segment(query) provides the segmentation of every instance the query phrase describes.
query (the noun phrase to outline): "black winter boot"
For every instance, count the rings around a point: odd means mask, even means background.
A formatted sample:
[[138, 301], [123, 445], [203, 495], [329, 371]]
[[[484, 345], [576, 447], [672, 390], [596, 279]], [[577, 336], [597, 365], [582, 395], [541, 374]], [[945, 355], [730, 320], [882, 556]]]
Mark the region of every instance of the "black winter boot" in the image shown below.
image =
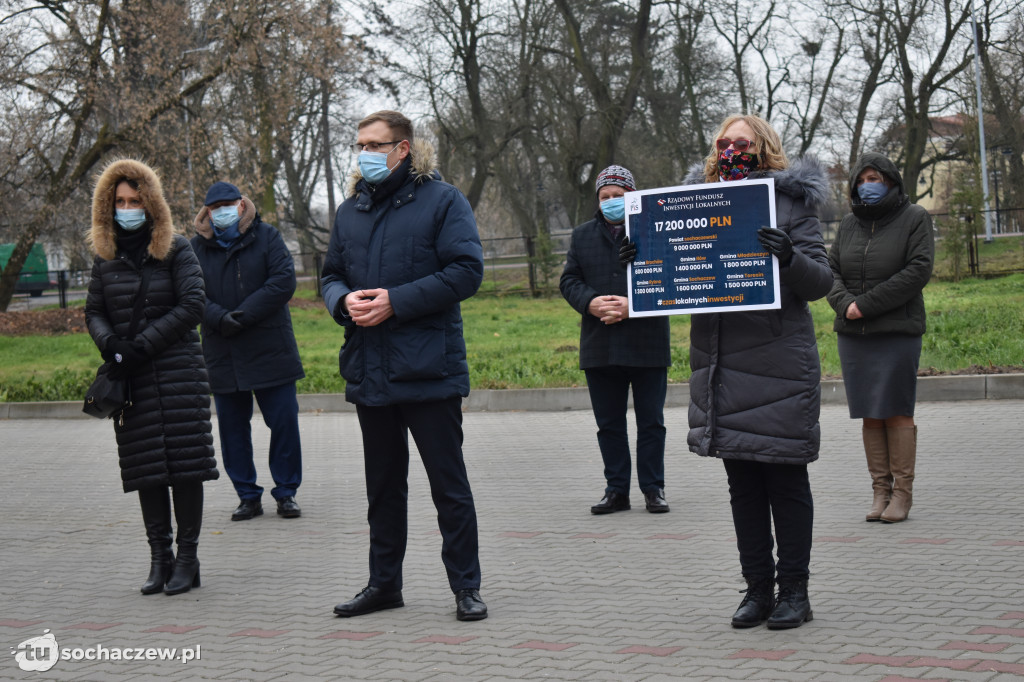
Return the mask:
[[744, 597], [732, 618], [732, 628], [750, 628], [761, 624], [768, 618], [774, 604], [774, 582], [772, 577], [758, 576], [744, 576], [748, 586]]
[[203, 492], [202, 483], [189, 483], [172, 486], [174, 512], [177, 523], [177, 541], [178, 551], [172, 575], [164, 590], [165, 594], [172, 595], [189, 591], [193, 587], [200, 587], [200, 565], [197, 556], [197, 546], [201, 530], [203, 506]]
[[174, 564], [173, 543], [173, 534], [171, 524], [170, 494], [165, 486], [141, 489], [138, 491], [140, 503], [148, 541], [151, 549], [151, 568], [149, 576], [141, 588], [141, 593], [147, 595], [162, 592], [167, 581], [171, 575]]
[[805, 622], [813, 621], [813, 614], [809, 600], [807, 588], [808, 583], [807, 579], [780, 579], [779, 584], [779, 591], [775, 607], [772, 611], [767, 622], [767, 628], [773, 630], [797, 628]]

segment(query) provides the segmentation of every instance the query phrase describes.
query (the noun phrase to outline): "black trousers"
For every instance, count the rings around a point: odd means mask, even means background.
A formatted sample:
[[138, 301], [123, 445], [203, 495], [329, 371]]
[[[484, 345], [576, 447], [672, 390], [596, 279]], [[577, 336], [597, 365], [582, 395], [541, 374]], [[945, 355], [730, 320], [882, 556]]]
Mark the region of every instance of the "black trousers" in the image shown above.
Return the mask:
[[598, 441], [604, 465], [606, 491], [628, 495], [630, 490], [631, 461], [627, 427], [627, 406], [630, 389], [632, 385], [637, 434], [636, 455], [637, 480], [641, 491], [646, 492], [664, 488], [664, 457], [666, 437], [663, 414], [667, 385], [667, 369], [663, 367], [641, 367], [607, 366], [585, 369], [588, 388], [598, 429]]
[[407, 510], [409, 457], [408, 434], [412, 434], [427, 475], [442, 537], [442, 559], [452, 591], [480, 588], [481, 572], [479, 563], [477, 516], [462, 453], [463, 440], [461, 398], [457, 397], [447, 400], [374, 407], [356, 405], [362, 433], [370, 531], [369, 584], [388, 590], [400, 590], [403, 584], [402, 568], [407, 542]]
[[[744, 577], [769, 577], [776, 575], [781, 579], [808, 579], [813, 523], [813, 502], [806, 465], [781, 464], [725, 459], [724, 463], [728, 478], [731, 504], [742, 571]], [[778, 547], [778, 563], [773, 560], [773, 546], [772, 525], [773, 519]]]

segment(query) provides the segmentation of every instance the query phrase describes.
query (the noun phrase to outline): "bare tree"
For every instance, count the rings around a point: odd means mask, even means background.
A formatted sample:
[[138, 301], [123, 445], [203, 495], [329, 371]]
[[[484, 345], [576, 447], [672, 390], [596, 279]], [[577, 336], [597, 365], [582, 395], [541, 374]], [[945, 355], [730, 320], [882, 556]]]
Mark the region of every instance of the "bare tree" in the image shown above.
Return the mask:
[[[571, 0], [553, 0], [562, 16], [571, 61], [593, 101], [594, 112], [596, 116], [597, 138], [591, 142], [594, 148], [590, 172], [576, 185], [580, 197], [590, 196], [597, 174], [615, 160], [619, 140], [636, 106], [645, 71], [650, 68], [649, 58], [652, 0], [639, 0], [635, 10], [630, 7], [597, 1], [592, 3], [575, 3]], [[629, 52], [622, 75], [614, 79], [606, 69], [610, 62], [615, 63], [608, 51], [592, 49], [596, 40], [587, 40], [587, 28], [592, 34], [596, 30], [606, 32], [621, 25], [622, 31], [617, 42], [620, 54], [626, 52], [621, 46], [621, 39], [628, 40]], [[588, 27], [584, 25], [582, 9], [588, 9]]]
[[650, 159], [664, 165], [665, 171], [654, 170], [654, 177], [664, 177], [662, 184], [674, 184], [684, 175], [688, 165], [706, 154], [712, 129], [728, 112], [729, 90], [721, 86], [721, 75], [728, 71], [728, 61], [719, 51], [711, 34], [711, 22], [708, 15], [707, 0], [687, 0], [667, 5], [663, 34], [652, 36], [651, 59], [652, 67], [646, 72], [642, 107], [649, 126], [642, 124], [638, 135], [654, 136], [657, 142], [650, 151]]
[[742, 113], [758, 113], [770, 118], [771, 111], [766, 111], [765, 103], [759, 103], [755, 88], [750, 84], [751, 76], [747, 63], [748, 51], [752, 49], [763, 57], [773, 20], [776, 16], [777, 0], [770, 0], [766, 3], [740, 3], [729, 0], [709, 0], [709, 17], [719, 37], [729, 48], [732, 63], [730, 69], [735, 80], [739, 108]]
[[848, 132], [849, 140], [847, 166], [851, 168], [863, 152], [866, 138], [878, 135], [881, 131], [872, 129], [872, 124], [877, 122], [873, 105], [877, 104], [879, 92], [895, 81], [895, 69], [892, 61], [893, 41], [891, 28], [884, 15], [887, 10], [886, 0], [852, 0], [847, 4], [841, 0], [835, 5], [842, 13], [842, 17], [849, 29], [852, 52], [840, 77], [839, 87], [834, 88], [833, 117], [840, 122]]
[[343, 96], [352, 87], [367, 81], [375, 62], [368, 55], [360, 28], [353, 33], [345, 33], [346, 23], [338, 19], [331, 0], [237, 0], [235, 5], [210, 4], [203, 22], [212, 40], [229, 31], [244, 32], [250, 39], [234, 66], [219, 84], [203, 91], [195, 106], [193, 118], [198, 152], [196, 175], [201, 187], [215, 180], [228, 179], [240, 185], [256, 205], [263, 218], [290, 234], [293, 229], [303, 255], [325, 247], [333, 205], [325, 217], [313, 207], [325, 187], [330, 200], [334, 189], [333, 169], [338, 152], [347, 154], [347, 146], [329, 147], [332, 125], [350, 128], [350, 119], [335, 102], [336, 115], [332, 114], [332, 97]]
[[[987, 139], [989, 146], [998, 150], [993, 166], [997, 169], [1003, 167], [1004, 204], [1014, 208], [1024, 208], [1024, 9], [1019, 4], [1011, 14], [1005, 14], [1002, 6], [995, 7], [986, 5], [981, 16], [976, 18], [979, 25], [979, 41], [982, 69], [989, 110], [995, 117], [997, 125], [991, 138]], [[993, 33], [997, 25], [1003, 29], [1001, 36]]]
[[483, 0], [426, 0], [411, 31], [414, 41], [441, 48], [418, 50], [416, 63], [404, 72], [427, 93], [438, 141], [442, 167], [463, 189], [472, 207], [477, 205], [493, 172], [492, 165], [524, 127], [522, 113], [535, 73], [535, 45], [534, 32], [550, 12], [541, 0], [519, 0], [505, 4], [490, 3]]
[[801, 52], [794, 55], [791, 67], [794, 74], [790, 84], [791, 100], [783, 106], [784, 116], [795, 127], [801, 155], [809, 151], [819, 135], [828, 132], [829, 127], [825, 119], [826, 107], [832, 96], [840, 67], [846, 60], [850, 49], [845, 37], [847, 30], [844, 16], [834, 4], [827, 4], [823, 7], [816, 3], [813, 7], [800, 1], [792, 10], [798, 13], [816, 16], [811, 22], [793, 21], [795, 35], [789, 40], [799, 45]]
[[133, 140], [146, 139], [148, 133], [187, 98], [217, 77], [229, 64], [238, 43], [234, 36], [225, 36], [219, 58], [181, 87], [180, 76], [186, 58], [176, 48], [188, 42], [176, 39], [175, 22], [160, 23], [161, 12], [176, 12], [172, 3], [154, 3], [146, 8], [153, 13], [132, 23], [126, 20], [134, 14], [129, 7], [114, 8], [109, 0], [86, 0], [78, 3], [49, 2], [32, 5], [20, 2], [4, 2], [0, 19], [7, 58], [0, 76], [0, 91], [13, 110], [32, 111], [5, 141], [8, 153], [1, 161], [7, 199], [20, 205], [24, 219], [14, 230], [16, 245], [11, 258], [0, 276], [0, 311], [8, 308], [19, 271], [41, 231], [66, 209], [65, 202], [88, 178], [95, 167], [113, 150], [131, 151]]
[[970, 5], [947, 0], [908, 0], [893, 7], [879, 8], [879, 16], [889, 29], [896, 61], [896, 75], [900, 92], [896, 103], [899, 119], [893, 127], [895, 148], [902, 162], [904, 183], [912, 201], [917, 201], [918, 179], [922, 171], [937, 163], [958, 157], [953, 147], [938, 149], [929, 144], [933, 131], [933, 116], [946, 108], [957, 95], [950, 89], [959, 73], [969, 66], [972, 56], [967, 30], [970, 14]]

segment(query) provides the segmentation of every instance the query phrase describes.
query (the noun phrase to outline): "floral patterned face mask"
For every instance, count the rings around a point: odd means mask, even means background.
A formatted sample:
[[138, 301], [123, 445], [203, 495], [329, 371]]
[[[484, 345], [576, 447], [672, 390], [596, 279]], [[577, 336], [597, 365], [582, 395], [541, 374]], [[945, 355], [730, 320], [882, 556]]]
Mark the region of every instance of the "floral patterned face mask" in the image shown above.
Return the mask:
[[718, 162], [719, 176], [722, 181], [744, 180], [752, 170], [757, 170], [759, 163], [758, 155], [747, 151], [739, 152], [733, 149], [726, 149], [720, 153]]

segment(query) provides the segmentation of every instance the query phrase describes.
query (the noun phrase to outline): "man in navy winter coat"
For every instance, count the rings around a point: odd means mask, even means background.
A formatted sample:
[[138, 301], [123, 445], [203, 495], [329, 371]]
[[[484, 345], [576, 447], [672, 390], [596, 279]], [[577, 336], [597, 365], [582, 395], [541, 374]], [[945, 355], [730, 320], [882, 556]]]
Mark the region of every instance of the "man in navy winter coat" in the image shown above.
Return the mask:
[[462, 399], [469, 394], [469, 375], [459, 302], [475, 294], [483, 278], [482, 250], [472, 210], [462, 193], [440, 179], [432, 146], [414, 139], [411, 121], [397, 111], [380, 111], [365, 118], [358, 124], [358, 171], [350, 178], [345, 201], [338, 209], [322, 276], [323, 297], [328, 311], [346, 331], [338, 361], [349, 401], [355, 403], [362, 433], [370, 531], [369, 581], [360, 594], [333, 609], [338, 616], [349, 617], [402, 606], [402, 565], [407, 543], [408, 437], [411, 431], [428, 477], [442, 537], [442, 558], [455, 599], [458, 620], [481, 620], [488, 614], [479, 592], [481, 579], [475, 506], [463, 458]]
[[627, 402], [632, 388], [637, 431], [636, 466], [638, 482], [648, 513], [664, 513], [670, 511], [664, 492], [664, 459], [666, 436], [663, 413], [667, 389], [667, 368], [671, 363], [669, 322], [666, 316], [629, 318], [626, 269], [618, 260], [625, 229], [625, 193], [637, 189], [632, 173], [622, 166], [611, 165], [597, 176], [596, 186], [599, 208], [594, 218], [574, 229], [565, 267], [560, 280], [560, 289], [567, 302], [582, 315], [580, 341], [580, 368], [584, 370], [598, 430], [598, 442], [603, 461], [606, 486], [602, 499], [590, 508], [593, 514], [606, 514], [630, 509], [631, 456], [627, 428]]
[[204, 207], [195, 219], [196, 236], [190, 241], [202, 267], [206, 286], [206, 305], [202, 329], [202, 344], [215, 402], [223, 463], [241, 501], [232, 515], [232, 521], [248, 520], [263, 514], [261, 498], [264, 489], [257, 484], [251, 435], [254, 394], [265, 422], [271, 432], [269, 466], [275, 485], [271, 492], [277, 503], [277, 514], [289, 519], [302, 516], [295, 497], [302, 475], [296, 382], [304, 376], [291, 322], [288, 303], [297, 288], [293, 260], [277, 228], [261, 221], [253, 203], [229, 182], [216, 182], [207, 190]]

